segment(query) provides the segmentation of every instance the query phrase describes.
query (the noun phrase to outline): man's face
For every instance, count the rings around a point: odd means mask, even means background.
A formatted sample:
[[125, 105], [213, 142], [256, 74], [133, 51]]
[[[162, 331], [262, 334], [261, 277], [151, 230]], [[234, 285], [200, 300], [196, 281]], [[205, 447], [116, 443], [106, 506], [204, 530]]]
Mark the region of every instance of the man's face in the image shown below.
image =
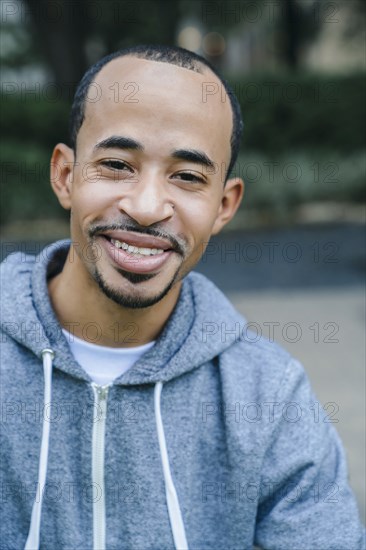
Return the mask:
[[[89, 91], [84, 120], [79, 132], [77, 141], [76, 164], [70, 178], [71, 236], [76, 247], [78, 267], [87, 271], [107, 296], [125, 307], [147, 307], [157, 302], [194, 267], [202, 255], [212, 233], [221, 229], [218, 217], [221, 208], [224, 184], [223, 176], [230, 160], [230, 140], [232, 129], [232, 116], [229, 99], [223, 102], [221, 92], [203, 102], [203, 91], [208, 82], [220, 82], [209, 70], [202, 74], [166, 63], [148, 61], [131, 57], [124, 57], [112, 61], [101, 70]], [[215, 168], [204, 164], [215, 163]]]

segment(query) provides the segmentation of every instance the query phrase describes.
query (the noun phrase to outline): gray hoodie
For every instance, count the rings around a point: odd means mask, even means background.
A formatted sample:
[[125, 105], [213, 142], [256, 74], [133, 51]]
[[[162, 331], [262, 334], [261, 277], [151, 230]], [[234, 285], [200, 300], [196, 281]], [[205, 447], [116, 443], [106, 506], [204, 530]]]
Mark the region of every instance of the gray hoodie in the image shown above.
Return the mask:
[[1, 385], [2, 397], [1, 452], [1, 549], [33, 548], [98, 550], [197, 549], [224, 550], [252, 549], [253, 544], [272, 549], [362, 549], [364, 532], [360, 523], [355, 499], [348, 484], [345, 454], [330, 414], [326, 416], [311, 390], [307, 376], [300, 364], [275, 344], [248, 332], [246, 322], [214, 285], [203, 276], [193, 272], [184, 279], [178, 303], [155, 345], [109, 387], [97, 387], [74, 359], [50, 303], [47, 288], [47, 277], [61, 270], [70, 242], [61, 241], [45, 249], [36, 257], [15, 252], [2, 263], [2, 326]]

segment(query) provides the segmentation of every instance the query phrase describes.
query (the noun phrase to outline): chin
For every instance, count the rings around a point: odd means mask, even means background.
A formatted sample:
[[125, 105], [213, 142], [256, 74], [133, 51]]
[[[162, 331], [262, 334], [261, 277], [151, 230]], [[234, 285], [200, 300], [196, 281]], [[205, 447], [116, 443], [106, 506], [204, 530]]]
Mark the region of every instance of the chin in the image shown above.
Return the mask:
[[158, 275], [152, 274], [139, 274], [118, 270], [121, 277], [128, 281], [128, 290], [122, 289], [108, 283], [106, 281], [100, 272], [97, 269], [94, 274], [94, 278], [99, 288], [103, 293], [106, 296], [115, 303], [123, 307], [131, 309], [141, 309], [150, 307], [161, 301], [169, 292], [178, 280], [178, 272], [166, 285], [158, 285], [161, 287], [154, 291], [151, 287], [156, 285], [151, 284], [143, 285], [143, 283], [147, 282]]

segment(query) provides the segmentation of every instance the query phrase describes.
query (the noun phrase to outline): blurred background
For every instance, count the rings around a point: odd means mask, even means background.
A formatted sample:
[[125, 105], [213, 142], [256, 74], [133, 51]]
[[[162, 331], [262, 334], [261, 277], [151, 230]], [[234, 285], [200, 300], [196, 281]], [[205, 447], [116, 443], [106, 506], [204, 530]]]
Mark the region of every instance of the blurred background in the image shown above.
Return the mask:
[[68, 214], [61, 210], [49, 186], [49, 159], [55, 142], [68, 142], [68, 114], [75, 87], [86, 69], [101, 57], [120, 48], [142, 43], [180, 45], [209, 59], [229, 81], [240, 102], [245, 125], [241, 151], [234, 172], [246, 181], [246, 194], [240, 212], [221, 236], [214, 238], [198, 268], [218, 284], [252, 324], [259, 336], [274, 338], [303, 362], [317, 395], [329, 414], [333, 403], [337, 406], [336, 425], [346, 447], [352, 484], [365, 522], [365, 329], [364, 306], [365, 245], [365, 26], [366, 4], [360, 0], [246, 0], [224, 1], [179, 0], [90, 1], [50, 0], [1, 0], [1, 197], [2, 257], [15, 250], [31, 253], [55, 239], [68, 236]]

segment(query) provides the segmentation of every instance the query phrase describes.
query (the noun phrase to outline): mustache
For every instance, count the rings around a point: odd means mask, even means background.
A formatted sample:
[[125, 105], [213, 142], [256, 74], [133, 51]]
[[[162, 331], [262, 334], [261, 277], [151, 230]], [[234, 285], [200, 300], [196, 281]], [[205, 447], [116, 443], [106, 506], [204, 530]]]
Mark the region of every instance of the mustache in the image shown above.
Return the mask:
[[127, 222], [123, 224], [118, 223], [108, 224], [92, 224], [88, 230], [88, 235], [90, 239], [94, 238], [97, 235], [107, 231], [113, 231], [117, 230], [126, 231], [130, 231], [164, 239], [170, 242], [173, 250], [183, 256], [186, 251], [186, 245], [184, 240], [168, 233], [158, 228], [140, 226], [137, 224], [131, 222]]

